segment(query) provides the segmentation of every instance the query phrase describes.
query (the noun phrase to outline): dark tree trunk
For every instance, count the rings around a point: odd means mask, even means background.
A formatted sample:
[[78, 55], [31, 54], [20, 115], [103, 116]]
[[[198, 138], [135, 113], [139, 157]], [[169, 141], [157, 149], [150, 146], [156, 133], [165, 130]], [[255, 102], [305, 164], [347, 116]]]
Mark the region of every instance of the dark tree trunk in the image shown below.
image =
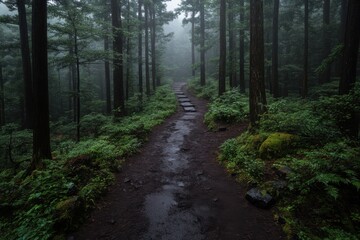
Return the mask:
[[2, 66], [0, 63], [0, 126], [3, 126], [5, 123], [5, 111], [4, 94], [4, 81], [2, 71]]
[[[110, 79], [110, 66], [108, 58], [107, 60], [106, 58], [104, 66], [105, 76], [105, 83], [106, 101], [106, 112], [107, 114], [111, 114], [111, 98]], [[106, 35], [104, 39], [104, 49], [106, 52], [109, 51], [109, 39], [107, 35]]]
[[113, 59], [114, 67], [113, 73], [114, 109], [114, 113], [115, 117], [119, 117], [124, 115], [125, 113], [124, 97], [123, 86], [123, 47], [122, 34], [121, 29], [122, 31], [121, 18], [121, 5], [118, 0], [111, 0], [112, 16], [112, 22], [114, 39], [113, 41], [114, 61]]
[[195, 10], [192, 11], [191, 22], [191, 45], [192, 61], [192, 77], [195, 77], [196, 72], [195, 69]]
[[[359, 26], [360, 20], [360, 1], [356, 0], [348, 0], [348, 6], [346, 23], [344, 41], [344, 49], [342, 69], [342, 73], [339, 86], [339, 94], [348, 94], [354, 87], [356, 80], [357, 61], [358, 57], [360, 34], [360, 30]], [[344, 123], [343, 128], [348, 135], [357, 139], [359, 131], [359, 121], [358, 117], [354, 111], [349, 114], [351, 114], [351, 118]]]
[[[331, 47], [330, 28], [330, 0], [324, 0], [323, 5], [323, 57], [324, 59], [328, 57], [331, 51]], [[320, 82], [320, 84], [328, 82], [330, 82], [331, 72], [331, 65], [328, 65], [322, 77], [319, 78]]]
[[28, 129], [32, 129], [33, 113], [33, 106], [32, 85], [32, 81], [31, 64], [28, 34], [27, 19], [26, 15], [25, 2], [24, 0], [17, 0], [16, 2], [18, 10], [19, 23], [20, 35], [21, 50], [22, 60], [22, 64], [24, 84], [24, 104], [25, 108], [24, 115], [24, 127]]
[[278, 74], [278, 27], [279, 7], [279, 0], [274, 0], [273, 19], [273, 28], [272, 49], [272, 78], [272, 88], [273, 95], [275, 98], [279, 97], [279, 93]]
[[245, 82], [245, 74], [244, 65], [245, 61], [244, 54], [245, 56], [244, 50], [245, 52], [244, 41], [244, 25], [245, 23], [244, 18], [245, 20], [244, 0], [240, 0], [240, 20], [239, 43], [239, 64], [240, 62], [239, 71], [239, 79], [240, 91], [241, 93], [245, 93], [245, 87], [246, 89]]
[[264, 48], [263, 15], [263, 0], [251, 0], [250, 5], [250, 71], [250, 99], [249, 97], [250, 105], [250, 117], [251, 127], [257, 126], [260, 115], [266, 111], [266, 97], [265, 93], [264, 72]]
[[142, 24], [143, 24], [142, 17], [142, 0], [138, 0], [138, 22], [139, 26], [138, 33], [138, 71], [139, 85], [140, 101], [142, 101], [143, 91], [143, 68], [142, 63], [143, 65], [142, 54], [142, 33], [143, 29]]
[[77, 128], [76, 137], [76, 141], [79, 142], [80, 140], [80, 63], [78, 49], [78, 42], [77, 31], [74, 25], [75, 32], [74, 30], [74, 52], [76, 59], [76, 93], [75, 102], [76, 108], [75, 106], [76, 112], [76, 124]]
[[144, 27], [145, 33], [145, 77], [146, 91], [146, 95], [149, 96], [150, 94], [150, 75], [149, 56], [149, 31], [148, 33], [149, 27], [149, 9], [147, 1], [145, 4], [144, 2], [145, 19], [145, 23]]
[[226, 0], [221, 0], [220, 3], [220, 49], [219, 70], [219, 96], [223, 94], [225, 92], [226, 74]]
[[301, 91], [301, 94], [302, 98], [306, 98], [307, 97], [308, 83], [308, 31], [309, 25], [308, 21], [309, 19], [309, 15], [308, 0], [304, 0], [305, 9], [304, 20], [304, 57], [303, 76]]
[[228, 30], [229, 38], [228, 36], [229, 45], [228, 43], [229, 49], [229, 68], [228, 66], [229, 72], [228, 74], [229, 78], [230, 88], [233, 88], [237, 86], [236, 75], [236, 52], [234, 51], [236, 48], [235, 40], [234, 25], [234, 18], [233, 5], [233, 1], [231, 0], [232, 1], [228, 1]]
[[[126, 66], [126, 72], [125, 95], [125, 99], [128, 100], [129, 98], [130, 73], [132, 61], [131, 60], [131, 45], [130, 47], [131, 39], [129, 35], [126, 40], [126, 61], [127, 59]], [[128, 0], [127, 3], [127, 30], [129, 34], [131, 30], [130, 23], [130, 0]]]
[[200, 82], [201, 86], [204, 86], [206, 82], [205, 77], [205, 11], [204, 0], [200, 0]]
[[[347, 10], [348, 0], [341, 0], [341, 10], [340, 15], [341, 17], [340, 22], [339, 41], [341, 43], [345, 42], [344, 41], [346, 24], [347, 12]], [[341, 77], [342, 71], [342, 69], [343, 57], [341, 56], [337, 64], [336, 75], [340, 77]]]
[[32, 5], [32, 55], [33, 69], [32, 73], [33, 85], [34, 120], [33, 123], [33, 157], [29, 171], [42, 167], [42, 159], [51, 159], [50, 137], [49, 122], [49, 107], [48, 84], [48, 67], [47, 44], [47, 0], [33, 0]]
[[156, 76], [156, 19], [155, 6], [154, 1], [151, 6], [151, 47], [151, 53], [152, 75], [153, 89], [155, 92], [156, 86], [160, 86], [160, 82], [157, 83], [156, 80], [157, 79]]

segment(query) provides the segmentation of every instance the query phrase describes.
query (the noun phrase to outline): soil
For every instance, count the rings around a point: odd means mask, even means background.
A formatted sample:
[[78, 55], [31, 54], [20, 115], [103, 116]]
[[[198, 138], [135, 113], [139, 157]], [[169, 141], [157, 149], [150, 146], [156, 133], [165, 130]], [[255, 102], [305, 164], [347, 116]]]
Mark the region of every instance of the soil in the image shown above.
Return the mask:
[[[202, 120], [207, 108], [207, 101], [196, 98], [183, 87], [181, 89], [195, 107], [196, 112], [185, 112], [179, 104], [178, 111], [150, 134], [148, 143], [141, 149], [139, 153], [129, 158], [116, 178], [116, 182], [100, 202], [87, 221], [77, 232], [68, 237], [72, 239], [85, 239], [164, 240], [187, 240], [214, 239], [229, 240], [237, 239], [276, 240], [285, 239], [280, 226], [275, 223], [271, 211], [256, 208], [246, 201], [244, 197], [247, 189], [236, 181], [216, 160], [218, 148], [226, 139], [237, 136], [246, 129], [247, 125], [240, 125], [226, 126], [215, 132], [208, 131]], [[177, 85], [173, 88], [179, 91], [181, 86]]]

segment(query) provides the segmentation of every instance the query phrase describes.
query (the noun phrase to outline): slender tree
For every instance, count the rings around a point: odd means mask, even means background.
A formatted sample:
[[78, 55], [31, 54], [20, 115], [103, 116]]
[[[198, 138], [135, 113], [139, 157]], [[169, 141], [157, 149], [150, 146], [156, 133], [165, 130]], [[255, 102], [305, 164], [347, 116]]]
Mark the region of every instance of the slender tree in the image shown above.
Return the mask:
[[245, 55], [244, 50], [245, 52], [244, 41], [244, 31], [245, 19], [244, 0], [240, 0], [239, 2], [240, 6], [240, 21], [239, 40], [239, 65], [240, 63], [239, 70], [239, 81], [240, 91], [241, 93], [245, 93], [245, 72], [244, 68], [245, 60]]
[[112, 17], [113, 35], [113, 50], [114, 54], [113, 67], [113, 74], [114, 110], [114, 115], [117, 117], [124, 115], [125, 109], [124, 101], [123, 84], [123, 46], [121, 18], [121, 5], [118, 0], [111, 0]]
[[144, 42], [145, 46], [145, 79], [146, 91], [146, 95], [149, 96], [150, 94], [150, 73], [149, 54], [149, 12], [149, 4], [146, 0], [144, 3], [145, 20], [144, 24], [145, 36]]
[[125, 99], [128, 100], [129, 98], [130, 79], [130, 75], [132, 63], [131, 60], [132, 59], [131, 54], [132, 53], [131, 48], [131, 35], [128, 34], [131, 32], [131, 28], [130, 19], [131, 18], [130, 9], [131, 5], [130, 0], [127, 0], [127, 24], [127, 29], [128, 35], [126, 39], [126, 71], [125, 95]]
[[[193, 8], [191, 15], [191, 52], [192, 70], [192, 77], [195, 77], [196, 72], [195, 69], [195, 12], [196, 14], [195, 9], [194, 10]], [[192, 7], [194, 8], [194, 6]]]
[[142, 0], [138, 0], [138, 25], [139, 23], [138, 30], [138, 69], [139, 87], [140, 99], [142, 102], [143, 88], [143, 68], [142, 51], [143, 53], [142, 46], [142, 33], [143, 29], [142, 22]]
[[[331, 47], [330, 28], [330, 0], [323, 0], [323, 59], [327, 58], [331, 51]], [[320, 84], [325, 83], [330, 81], [331, 73], [331, 67], [332, 66], [328, 65], [323, 74], [319, 79], [320, 79]]]
[[29, 171], [42, 167], [42, 159], [51, 159], [49, 122], [49, 107], [48, 84], [48, 67], [47, 44], [47, 0], [33, 0], [32, 5], [32, 41], [33, 83], [34, 120], [33, 123], [33, 157]]
[[155, 3], [156, 2], [152, 1], [150, 14], [151, 16], [151, 66], [152, 79], [153, 85], [153, 91], [155, 91], [156, 87], [160, 85], [160, 81], [159, 83], [156, 83], [156, 78], [157, 80], [156, 73], [156, 20]]
[[228, 53], [229, 57], [228, 72], [230, 87], [231, 88], [237, 87], [236, 74], [236, 52], [233, 50], [236, 49], [235, 38], [236, 35], [234, 29], [234, 4], [233, 0], [229, 0], [228, 3], [228, 40], [229, 44], [228, 45], [229, 49]]
[[279, 93], [278, 74], [278, 25], [279, 9], [279, 5], [280, 1], [278, 0], [274, 0], [273, 19], [273, 26], [272, 47], [272, 78], [271, 76], [272, 82], [272, 89], [273, 95], [275, 98], [279, 97]]
[[[109, 60], [107, 59], [105, 59], [104, 67], [105, 75], [105, 82], [106, 108], [106, 112], [107, 114], [111, 114], [111, 96], [110, 77], [110, 67]], [[104, 39], [104, 49], [105, 51], [109, 51], [109, 37], [106, 35]]]
[[264, 77], [264, 43], [263, 20], [263, 0], [251, 0], [250, 5], [250, 96], [249, 100], [250, 112], [250, 118], [251, 126], [253, 127], [257, 126], [260, 115], [266, 111], [266, 99]]
[[20, 31], [20, 40], [21, 46], [22, 64], [24, 84], [24, 101], [25, 105], [24, 118], [24, 127], [30, 129], [32, 128], [33, 114], [33, 106], [32, 85], [31, 60], [28, 35], [27, 19], [26, 12], [25, 4], [25, 0], [16, 0], [16, 4], [18, 9], [19, 27]]
[[200, 0], [200, 82], [201, 86], [204, 86], [206, 82], [205, 77], [205, 5], [204, 0]]
[[226, 71], [226, 0], [221, 0], [220, 3], [220, 49], [219, 70], [219, 96], [223, 94], [225, 91]]
[[307, 94], [308, 86], [308, 45], [309, 38], [308, 40], [309, 18], [309, 7], [308, 0], [304, 0], [304, 52], [303, 56], [304, 60], [303, 65], [303, 77], [302, 81], [301, 94], [302, 98], [306, 98]]
[[4, 95], [4, 87], [3, 70], [1, 62], [0, 65], [0, 126], [3, 126], [5, 123], [5, 112]]

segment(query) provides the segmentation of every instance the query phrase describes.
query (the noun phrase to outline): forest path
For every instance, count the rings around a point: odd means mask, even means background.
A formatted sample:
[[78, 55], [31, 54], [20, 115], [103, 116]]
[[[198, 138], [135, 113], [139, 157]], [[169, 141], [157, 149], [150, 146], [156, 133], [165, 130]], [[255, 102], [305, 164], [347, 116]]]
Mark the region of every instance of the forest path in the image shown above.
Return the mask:
[[237, 136], [246, 126], [231, 126], [226, 131], [214, 132], [208, 132], [203, 122], [203, 116], [206, 111], [206, 101], [198, 99], [189, 94], [182, 85], [174, 85], [176, 95], [181, 95], [180, 90], [184, 91], [189, 100], [195, 107], [195, 111], [188, 112], [179, 106], [178, 111], [163, 124], [155, 128], [153, 132], [149, 137], [149, 142], [142, 148], [140, 153], [128, 159], [121, 172], [117, 176], [115, 184], [93, 212], [87, 223], [76, 233], [71, 235], [71, 239], [89, 239], [174, 240], [227, 239], [231, 240], [238, 239], [274, 240], [285, 239], [279, 226], [274, 223], [271, 211], [258, 209], [249, 204], [244, 198], [245, 190], [216, 162], [216, 153], [220, 144], [228, 138]]

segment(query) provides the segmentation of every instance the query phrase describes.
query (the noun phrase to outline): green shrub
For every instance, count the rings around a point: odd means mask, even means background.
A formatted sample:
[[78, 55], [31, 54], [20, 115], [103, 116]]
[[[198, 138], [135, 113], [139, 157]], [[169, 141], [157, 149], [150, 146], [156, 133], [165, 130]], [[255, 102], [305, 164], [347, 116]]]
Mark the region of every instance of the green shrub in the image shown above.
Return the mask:
[[215, 99], [218, 95], [218, 83], [214, 79], [208, 78], [206, 82], [205, 86], [201, 86], [200, 83], [200, 79], [199, 77], [191, 79], [188, 83], [188, 88], [195, 93], [196, 96], [202, 98], [209, 100], [211, 100]]
[[205, 124], [207, 125], [209, 129], [214, 129], [218, 123], [234, 123], [243, 121], [247, 118], [248, 112], [248, 101], [246, 97], [240, 94], [238, 90], [236, 89], [224, 93], [221, 97], [217, 98], [209, 104], [209, 109], [205, 115], [204, 120]]

